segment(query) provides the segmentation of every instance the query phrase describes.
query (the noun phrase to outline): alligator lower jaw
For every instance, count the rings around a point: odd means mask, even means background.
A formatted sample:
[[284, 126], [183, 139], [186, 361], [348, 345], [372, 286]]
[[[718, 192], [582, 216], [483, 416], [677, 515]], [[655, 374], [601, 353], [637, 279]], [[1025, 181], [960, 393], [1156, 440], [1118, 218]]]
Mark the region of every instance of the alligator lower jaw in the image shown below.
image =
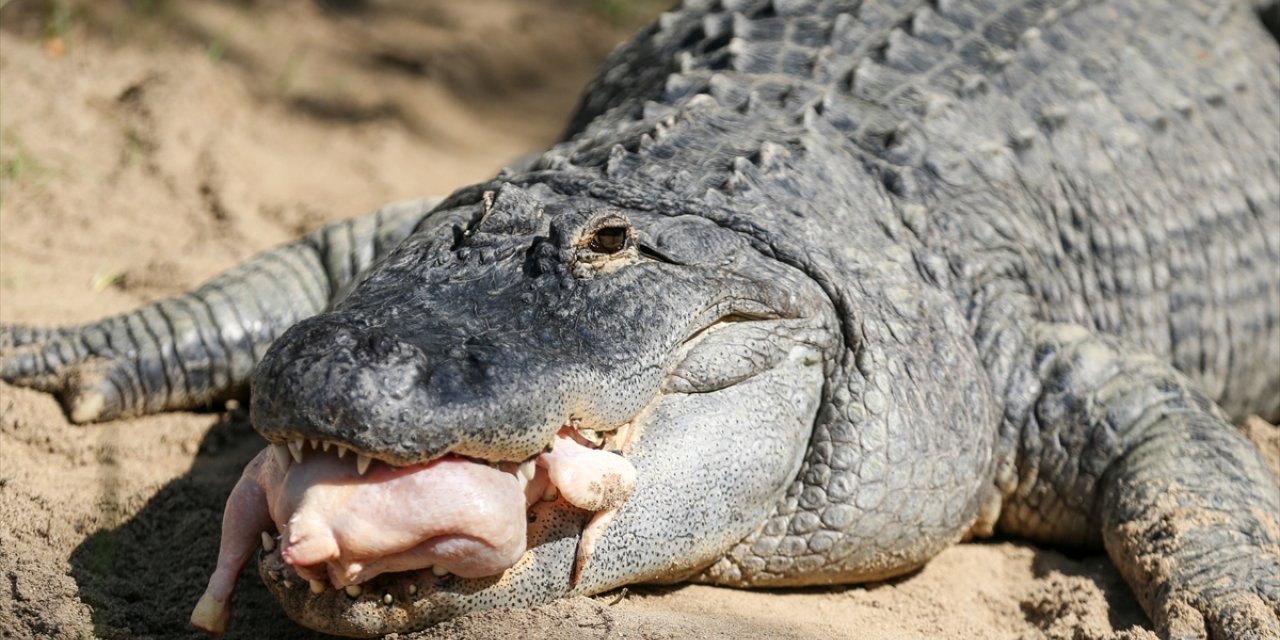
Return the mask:
[[535, 503], [529, 509], [528, 548], [515, 565], [498, 575], [476, 578], [465, 578], [428, 569], [383, 574], [357, 586], [344, 589], [316, 589], [282, 558], [278, 546], [268, 551], [265, 544], [259, 558], [259, 575], [288, 617], [299, 624], [329, 634], [354, 637], [372, 637], [418, 630], [472, 611], [495, 608], [529, 606], [561, 598], [572, 590], [572, 572], [581, 534], [593, 515], [558, 498]]
[[[571, 581], [589, 558], [596, 539], [635, 485], [635, 470], [623, 456], [594, 448], [595, 442], [566, 427], [545, 452], [523, 463], [491, 463], [450, 456], [422, 465], [400, 467], [380, 462], [343, 460], [342, 449], [328, 454], [323, 443], [272, 445], [251, 462], [228, 502], [218, 566], [191, 619], [195, 627], [218, 634], [227, 623], [230, 589], [260, 536], [266, 552], [261, 567], [265, 581], [298, 622], [326, 631], [365, 635], [379, 629], [399, 628], [407, 605], [417, 626], [455, 614], [457, 594], [442, 594], [441, 587], [455, 580], [468, 591], [502, 583], [529, 561], [538, 514], [557, 522], [578, 521], [570, 533], [580, 542], [558, 570]], [[274, 520], [281, 537], [262, 530]], [[366, 611], [371, 601], [383, 608]], [[387, 618], [376, 623], [370, 616]]]

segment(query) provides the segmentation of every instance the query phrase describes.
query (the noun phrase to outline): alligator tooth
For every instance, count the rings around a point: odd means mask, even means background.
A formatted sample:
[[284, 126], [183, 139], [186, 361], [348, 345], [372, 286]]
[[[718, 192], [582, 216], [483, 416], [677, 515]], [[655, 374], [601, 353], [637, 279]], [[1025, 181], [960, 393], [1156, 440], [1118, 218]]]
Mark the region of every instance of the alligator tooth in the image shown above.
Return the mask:
[[389, 593], [385, 593], [381, 601], [386, 605], [391, 605], [393, 602], [393, 596]]
[[531, 459], [521, 464], [518, 470], [519, 474], [527, 481], [532, 481], [536, 473], [536, 459]]
[[324, 581], [315, 579], [309, 580], [310, 588], [311, 592], [317, 594], [323, 593], [326, 589], [326, 585]]
[[321, 444], [322, 451], [326, 452], [330, 449], [331, 445], [332, 444], [328, 441], [323, 441]]
[[601, 445], [603, 441], [603, 436], [598, 431], [590, 429], [579, 429], [578, 433], [585, 439], [587, 440], [597, 447]]
[[274, 550], [275, 546], [274, 538], [266, 531], [261, 531], [261, 537], [262, 547], [265, 552], [270, 553]]
[[272, 581], [279, 581], [281, 577], [280, 572], [275, 570], [268, 570], [268, 574]]
[[410, 584], [407, 589], [408, 593], [411, 595], [415, 595], [417, 592], [417, 588], [415, 584]]
[[556, 500], [558, 496], [558, 488], [554, 485], [548, 484], [541, 499], [546, 502], [550, 502]]
[[283, 444], [273, 444], [271, 449], [276, 460], [277, 466], [283, 469], [287, 469], [290, 464], [290, 455], [288, 447]]
[[444, 577], [449, 575], [449, 571], [441, 566], [437, 565], [432, 566], [432, 571], [435, 576], [440, 577]]
[[319, 441], [315, 439], [311, 439], [310, 438], [309, 443], [312, 449], [318, 449], [319, 447]]
[[347, 595], [352, 598], [358, 598], [362, 593], [362, 587], [358, 585], [349, 585], [344, 588]]
[[339, 459], [343, 458], [347, 454], [347, 449], [345, 446], [338, 444], [340, 445], [336, 445], [336, 454]]
[[304, 444], [302, 439], [295, 439], [288, 442], [288, 448], [291, 455], [295, 462], [301, 464], [303, 461], [303, 448]]
[[291, 589], [293, 585], [291, 581], [287, 579], [285, 580], [284, 580], [280, 583], [283, 588], [287, 589]]
[[357, 470], [360, 475], [364, 475], [367, 471], [372, 461], [370, 457], [363, 454], [358, 454], [357, 459]]

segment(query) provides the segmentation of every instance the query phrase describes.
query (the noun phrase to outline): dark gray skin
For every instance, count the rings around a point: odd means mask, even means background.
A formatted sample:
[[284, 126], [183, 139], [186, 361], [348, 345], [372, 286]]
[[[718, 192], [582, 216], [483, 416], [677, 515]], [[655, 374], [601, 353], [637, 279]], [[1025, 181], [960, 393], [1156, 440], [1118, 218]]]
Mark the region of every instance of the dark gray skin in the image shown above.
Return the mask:
[[318, 629], [364, 635], [413, 629], [478, 608], [526, 605], [633, 583], [690, 580], [740, 587], [866, 582], [909, 572], [961, 538], [1000, 531], [1046, 543], [1107, 549], [1162, 634], [1172, 637], [1267, 638], [1280, 636], [1280, 487], [1230, 419], [1280, 412], [1280, 49], [1249, 6], [1132, 0], [1115, 3], [884, 2], [688, 2], [615, 54], [590, 89], [562, 144], [491, 182], [459, 190], [438, 206], [409, 202], [325, 230], [261, 256], [190, 294], [92, 325], [47, 331], [5, 327], [0, 372], [5, 380], [58, 392], [76, 421], [102, 420], [205, 403], [252, 379], [254, 425], [272, 443], [299, 437], [337, 442], [394, 465], [452, 454], [516, 462], [538, 454], [565, 423], [602, 431], [634, 426], [638, 486], [582, 567], [573, 558], [587, 514], [556, 502], [532, 507], [527, 557], [499, 579], [436, 579], [427, 572], [383, 576], [358, 600], [278, 580], [279, 555], [263, 555], [261, 572], [291, 618]]

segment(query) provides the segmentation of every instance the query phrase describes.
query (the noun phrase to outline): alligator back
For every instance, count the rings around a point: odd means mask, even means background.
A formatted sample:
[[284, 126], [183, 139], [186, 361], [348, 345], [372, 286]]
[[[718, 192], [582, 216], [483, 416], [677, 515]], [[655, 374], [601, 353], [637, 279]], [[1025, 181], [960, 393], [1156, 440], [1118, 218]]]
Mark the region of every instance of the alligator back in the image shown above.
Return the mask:
[[[662, 174], [648, 162], [644, 179], [656, 184], [683, 182], [723, 191], [745, 156], [759, 166], [763, 139], [803, 148], [815, 138], [842, 138], [846, 171], [874, 177], [857, 188], [882, 191], [892, 204], [894, 220], [882, 220], [878, 231], [944, 262], [979, 334], [1014, 289], [1027, 312], [1043, 320], [1075, 323], [1123, 337], [1172, 362], [1232, 414], [1280, 414], [1280, 145], [1280, 48], [1247, 6], [1156, 0], [1112, 2], [1003, 2], [995, 0], [856, 2], [725, 2], [688, 2], [616, 54], [590, 89], [569, 129], [570, 141], [548, 154], [576, 165], [607, 161], [612, 144], [644, 154], [642, 137], [685, 136], [669, 148], [705, 147], [705, 157], [675, 153]], [[655, 118], [706, 95], [721, 109], [752, 113], [749, 128], [708, 143], [708, 131], [653, 130]], [[816, 216], [842, 233], [804, 234], [798, 242], [845, 242], [862, 233], [866, 213], [844, 203]], [[804, 223], [765, 210], [751, 222], [784, 237]], [[788, 195], [816, 200], [827, 183], [786, 175]], [[836, 259], [830, 278], [855, 277]]]

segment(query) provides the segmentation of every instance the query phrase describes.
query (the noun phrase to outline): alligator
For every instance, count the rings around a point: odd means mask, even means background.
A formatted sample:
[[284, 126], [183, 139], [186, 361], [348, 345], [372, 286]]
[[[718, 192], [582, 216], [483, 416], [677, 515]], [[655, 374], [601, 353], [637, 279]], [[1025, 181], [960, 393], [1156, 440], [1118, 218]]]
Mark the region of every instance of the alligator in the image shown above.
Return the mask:
[[1280, 487], [1232, 420], [1280, 414], [1280, 55], [1266, 9], [1216, 0], [687, 0], [613, 54], [586, 92], [560, 143], [487, 181], [435, 199], [395, 204], [266, 252], [187, 293], [82, 327], [5, 326], [0, 334], [0, 378], [58, 394], [73, 422], [102, 421], [211, 403], [249, 385], [251, 423], [267, 442], [228, 497], [217, 564], [191, 622], [215, 634], [227, 628], [233, 584], [256, 552], [261, 578], [292, 620], [329, 633], [365, 636], [418, 629], [477, 609], [526, 606], [636, 583], [700, 582], [746, 588], [872, 582], [914, 571], [952, 543], [999, 533], [1057, 546], [1105, 549], [1162, 635], [1179, 638], [1280, 638]]

